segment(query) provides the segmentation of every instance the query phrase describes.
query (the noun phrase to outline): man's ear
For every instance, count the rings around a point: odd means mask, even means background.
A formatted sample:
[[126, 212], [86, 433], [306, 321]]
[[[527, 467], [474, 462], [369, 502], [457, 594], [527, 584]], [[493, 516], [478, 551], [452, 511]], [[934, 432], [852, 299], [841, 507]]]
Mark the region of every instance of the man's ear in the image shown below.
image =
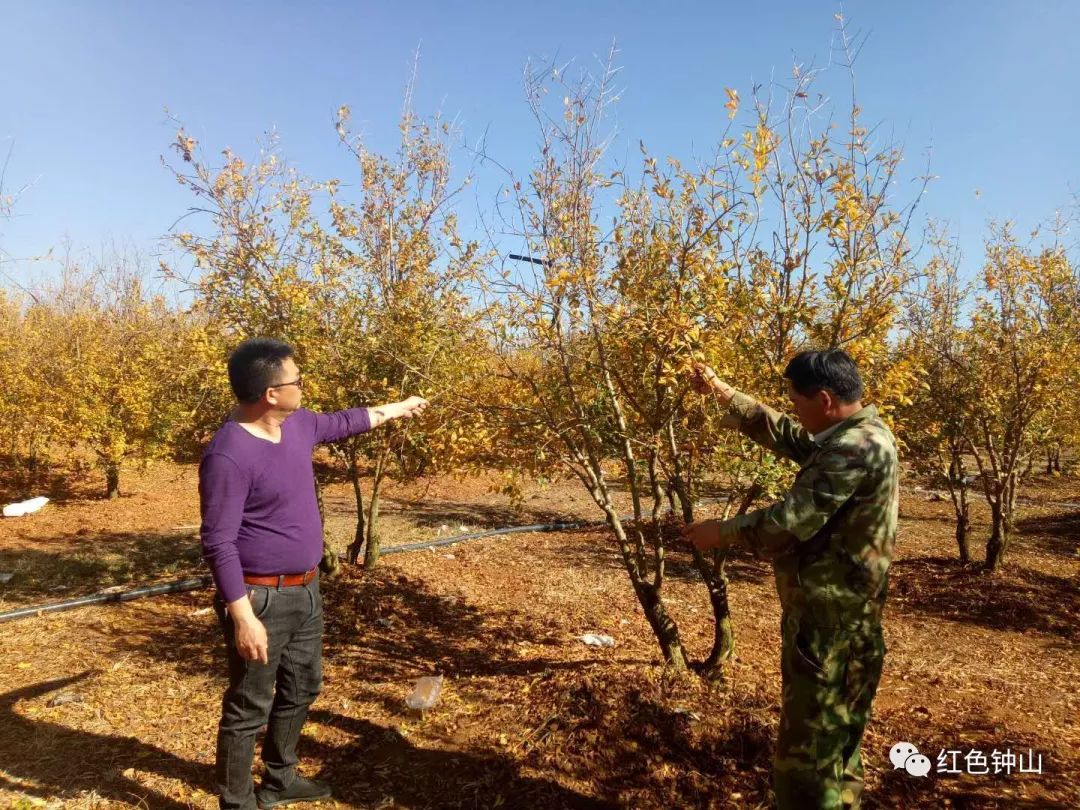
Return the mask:
[[821, 389], [817, 393], [818, 400], [822, 408], [823, 412], [828, 413], [837, 405], [837, 401], [834, 395], [829, 391], [825, 389]]

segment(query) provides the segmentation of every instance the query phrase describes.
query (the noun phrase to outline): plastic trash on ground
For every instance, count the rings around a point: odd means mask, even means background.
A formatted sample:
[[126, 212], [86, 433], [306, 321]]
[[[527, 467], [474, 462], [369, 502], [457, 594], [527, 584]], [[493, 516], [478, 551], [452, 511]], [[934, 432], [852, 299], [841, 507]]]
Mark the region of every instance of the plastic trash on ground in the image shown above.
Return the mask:
[[0, 572], [0, 584], [4, 584], [10, 581], [14, 576], [14, 572]]
[[50, 699], [47, 704], [48, 707], [55, 707], [71, 703], [82, 703], [85, 699], [83, 695], [69, 692], [61, 692]]
[[413, 691], [405, 700], [410, 709], [424, 711], [433, 708], [439, 700], [443, 683], [443, 675], [437, 676], [424, 676], [417, 680]]
[[612, 647], [616, 644], [614, 638], [608, 635], [600, 634], [588, 633], [579, 637], [580, 641], [589, 646], [602, 647]]
[[695, 712], [684, 707], [678, 707], [674, 709], [674, 714], [678, 715], [682, 715], [693, 721], [700, 721], [701, 719], [700, 715]]
[[5, 505], [2, 510], [4, 517], [18, 517], [33, 513], [38, 511], [48, 503], [50, 499], [44, 496], [40, 496], [24, 501]]

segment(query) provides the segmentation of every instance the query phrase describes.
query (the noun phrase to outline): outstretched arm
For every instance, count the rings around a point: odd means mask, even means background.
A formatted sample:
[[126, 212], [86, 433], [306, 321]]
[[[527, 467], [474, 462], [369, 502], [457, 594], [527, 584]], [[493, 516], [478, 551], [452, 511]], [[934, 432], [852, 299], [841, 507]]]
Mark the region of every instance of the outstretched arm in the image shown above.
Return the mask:
[[695, 364], [693, 384], [698, 393], [714, 396], [720, 406], [727, 410], [722, 424], [735, 428], [758, 444], [781, 456], [792, 460], [802, 466], [816, 448], [810, 433], [796, 421], [724, 383], [707, 364]]
[[383, 405], [368, 409], [371, 428], [375, 428], [388, 421], [399, 418], [413, 418], [423, 413], [429, 405], [428, 400], [418, 396], [412, 396], [402, 401]]
[[400, 418], [413, 418], [424, 412], [429, 404], [427, 400], [417, 396], [413, 396], [399, 402], [391, 403], [369, 408], [356, 408], [325, 414], [315, 413], [315, 443], [333, 442], [351, 435], [362, 434], [387, 422]]

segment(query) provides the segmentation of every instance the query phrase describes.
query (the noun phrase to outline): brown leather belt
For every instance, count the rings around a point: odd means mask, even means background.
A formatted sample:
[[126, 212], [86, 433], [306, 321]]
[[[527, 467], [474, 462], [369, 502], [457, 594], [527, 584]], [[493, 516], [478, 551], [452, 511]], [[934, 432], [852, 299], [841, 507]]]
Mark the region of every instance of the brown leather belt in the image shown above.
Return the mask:
[[318, 565], [306, 572], [297, 574], [267, 575], [245, 575], [243, 580], [246, 584], [283, 587], [287, 587], [305, 585], [314, 580], [318, 573]]

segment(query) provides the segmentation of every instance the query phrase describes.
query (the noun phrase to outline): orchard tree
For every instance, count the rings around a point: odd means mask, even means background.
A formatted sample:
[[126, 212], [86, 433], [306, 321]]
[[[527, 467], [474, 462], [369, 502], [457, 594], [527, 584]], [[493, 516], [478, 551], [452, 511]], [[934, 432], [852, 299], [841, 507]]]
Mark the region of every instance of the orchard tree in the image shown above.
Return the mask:
[[[1080, 400], [1073, 394], [1080, 385], [1080, 338], [1063, 344], [1063, 354], [1056, 360], [1064, 369], [1072, 371], [1065, 382], [1063, 396], [1041, 419], [1045, 424], [1045, 474], [1058, 475], [1064, 472], [1062, 461], [1063, 451], [1080, 449]], [[1053, 236], [1046, 249], [1059, 254], [1067, 260], [1069, 269], [1048, 290], [1047, 322], [1055, 329], [1073, 330], [1075, 336], [1080, 322], [1080, 264], [1066, 249], [1075, 246], [1075, 242], [1069, 243], [1068, 236], [1080, 222], [1080, 196], [1069, 217], [1060, 213], [1043, 229]]]
[[955, 536], [961, 562], [971, 562], [969, 538], [971, 524], [970, 491], [974, 477], [969, 465], [969, 437], [974, 426], [973, 408], [978, 392], [967, 350], [967, 308], [970, 301], [971, 285], [963, 283], [959, 276], [960, 255], [954, 243], [935, 228], [931, 232], [936, 251], [926, 266], [919, 288], [910, 292], [903, 326], [905, 331], [898, 350], [920, 369], [920, 379], [909, 401], [901, 409], [900, 417], [904, 425], [902, 439], [912, 465], [934, 485], [947, 488], [955, 515]]
[[[524, 262], [505, 266], [489, 287], [493, 298], [488, 326], [498, 361], [497, 374], [502, 384], [494, 396], [484, 426], [500, 450], [500, 463], [523, 470], [568, 473], [580, 481], [603, 513], [637, 597], [667, 661], [675, 669], [686, 669], [687, 659], [677, 627], [662, 598], [665, 569], [665, 540], [656, 495], [659, 484], [659, 441], [651, 443], [635, 433], [629, 408], [617, 381], [610, 352], [624, 350], [612, 341], [610, 318], [618, 316], [620, 286], [613, 271], [615, 257], [600, 223], [601, 198], [617, 183], [601, 165], [607, 138], [605, 112], [615, 99], [614, 70], [610, 65], [598, 80], [569, 81], [554, 68], [527, 71], [526, 92], [540, 135], [540, 157], [526, 179], [511, 178], [496, 212], [499, 230], [514, 232], [521, 241]], [[614, 456], [629, 484], [634, 505], [634, 519], [624, 523], [609, 473], [608, 459]], [[681, 384], [667, 367], [655, 383], [666, 410], [671, 410], [672, 390]], [[651, 376], [652, 356], [639, 356], [633, 379]], [[651, 458], [656, 487], [651, 487], [639, 458]], [[559, 109], [552, 111], [552, 99], [563, 99]], [[648, 511], [646, 499], [651, 492], [655, 505]], [[659, 424], [655, 436], [663, 435], [665, 424]]]
[[[233, 346], [250, 336], [273, 336], [293, 344], [305, 371], [305, 400], [314, 407], [330, 410], [359, 404], [337, 402], [327, 381], [329, 350], [339, 333], [339, 301], [343, 290], [336, 243], [312, 210], [314, 198], [327, 187], [307, 180], [280, 159], [274, 139], [251, 164], [229, 150], [223, 152], [223, 164], [215, 167], [204, 161], [194, 140], [181, 129], [173, 146], [183, 160], [183, 166], [172, 168], [177, 181], [191, 192], [198, 202], [187, 214], [209, 218], [209, 229], [174, 232], [175, 241], [194, 261], [194, 275], [187, 277], [165, 265], [165, 274], [186, 284], [196, 297], [191, 316], [205, 327], [196, 345], [203, 368], [221, 373], [224, 357], [215, 362], [208, 353]], [[205, 388], [189, 391], [188, 402], [212, 404], [205, 412], [210, 423], [197, 432], [203, 436], [227, 418], [221, 379], [207, 375]], [[324, 571], [336, 571], [337, 557], [324, 537]], [[321, 505], [321, 484], [315, 480]]]
[[[409, 109], [407, 93], [397, 150], [391, 157], [376, 154], [348, 131], [349, 108], [340, 107], [337, 128], [340, 140], [354, 158], [359, 175], [356, 200], [344, 199], [338, 182], [329, 183], [335, 250], [342, 270], [343, 292], [338, 302], [339, 334], [327, 349], [333, 358], [331, 373], [335, 390], [350, 391], [362, 400], [377, 402], [400, 399], [417, 391], [440, 404], [449, 401], [471, 375], [480, 346], [480, 335], [468, 290], [487, 259], [475, 241], [462, 241], [452, 204], [463, 184], [453, 184], [449, 145], [452, 129], [437, 119], [421, 120]], [[448, 433], [461, 432], [456, 412], [435, 408], [415, 423], [393, 425], [370, 436], [354, 437], [343, 444], [357, 505], [357, 527], [347, 555], [355, 563], [363, 550], [365, 568], [376, 566], [380, 552], [379, 514], [383, 482], [395, 469], [399, 475], [417, 474], [429, 468]], [[372, 466], [370, 489], [365, 510], [360, 471], [362, 459]]]
[[[788, 404], [782, 373], [791, 356], [804, 348], [843, 348], [858, 362], [869, 394], [885, 418], [895, 421], [895, 408], [908, 402], [917, 381], [915, 361], [894, 349], [889, 337], [899, 321], [902, 294], [917, 278], [908, 237], [919, 194], [897, 201], [894, 191], [903, 158], [899, 148], [879, 142], [861, 122], [862, 113], [854, 92], [853, 49], [841, 18], [839, 30], [852, 95], [839, 124], [831, 118], [833, 107], [817, 89], [818, 72], [794, 65], [789, 89], [754, 101], [750, 122], [738, 139], [726, 134], [720, 143], [731, 185], [743, 184], [746, 204], [734, 216], [742, 228], [727, 227], [728, 248], [719, 258], [727, 278], [726, 301], [709, 303], [700, 321], [704, 335], [724, 334], [702, 345], [703, 358], [732, 384], [782, 410]], [[716, 429], [722, 414], [707, 403], [706, 429], [689, 446], [700, 451], [705, 464], [698, 474], [724, 493], [723, 516], [745, 511], [761, 499], [775, 499], [790, 481], [795, 468], [737, 434]], [[728, 90], [730, 116], [738, 113], [739, 95]], [[723, 557], [715, 559], [716, 574], [723, 577]], [[921, 191], [928, 178], [913, 178]]]
[[843, 17], [838, 15], [838, 64], [846, 73], [851, 99], [835, 106], [818, 88], [822, 72], [794, 64], [788, 92], [754, 101], [754, 125], [743, 133], [741, 151], [733, 159], [742, 164], [753, 190], [753, 207], [744, 214], [756, 226], [738, 248], [734, 295], [747, 315], [739, 340], [739, 366], [731, 370], [745, 384], [770, 400], [786, 396], [781, 372], [792, 355], [803, 348], [844, 348], [860, 367], [869, 394], [887, 416], [914, 383], [913, 369], [892, 351], [889, 336], [897, 323], [904, 292], [917, 277], [908, 233], [928, 176], [909, 177], [917, 192], [909, 196], [895, 194], [902, 175], [903, 150], [880, 139], [877, 127], [867, 127], [855, 90], [854, 54], [861, 46], [850, 41]]
[[198, 461], [204, 449], [236, 404], [228, 382], [227, 357], [235, 338], [212, 319], [205, 309], [197, 305], [180, 311], [185, 323], [183, 342], [177, 351], [185, 358], [182, 376], [175, 380], [177, 400], [181, 404], [179, 420], [172, 427], [170, 438], [170, 451], [174, 459], [187, 462]]
[[[708, 354], [727, 355], [732, 344], [729, 331], [702, 329], [709, 318], [738, 317], [730, 305], [731, 257], [746, 228], [738, 213], [746, 204], [737, 173], [718, 150], [716, 162], [689, 170], [673, 159], [661, 166], [643, 147], [639, 179], [604, 168], [606, 112], [615, 99], [611, 63], [600, 79], [569, 80], [556, 68], [529, 71], [526, 90], [541, 136], [539, 160], [526, 180], [510, 179], [493, 228], [517, 234], [526, 262], [508, 265], [492, 280], [491, 339], [498, 358], [498, 386], [485, 424], [502, 456], [491, 461], [547, 476], [567, 473], [581, 482], [603, 514], [639, 602], [669, 666], [684, 670], [689, 663], [677, 626], [663, 599], [668, 550], [680, 520], [693, 520], [701, 471], [702, 411], [699, 397], [688, 394], [692, 363]], [[726, 584], [715, 560], [693, 554], [708, 587], [717, 629], [712, 652], [696, 666], [709, 677], [718, 677], [733, 648]], [[625, 521], [612, 480], [626, 481], [632, 512]], [[601, 225], [606, 208], [616, 216], [609, 231]]]
[[1074, 273], [1062, 249], [1034, 250], [1020, 246], [1008, 225], [995, 228], [987, 245], [981, 290], [977, 293], [971, 323], [965, 342], [968, 372], [973, 383], [972, 422], [967, 442], [980, 474], [984, 494], [991, 511], [991, 531], [986, 547], [985, 567], [994, 571], [1001, 566], [1013, 532], [1016, 501], [1027, 464], [1046, 444], [1051, 424], [1064, 403], [1075, 393], [1076, 367], [1067, 360], [1075, 355], [1077, 320], [1073, 297]]
[[[361, 176], [356, 200], [345, 198], [340, 180], [314, 183], [285, 166], [271, 147], [253, 165], [226, 151], [224, 166], [214, 169], [198, 159], [197, 146], [182, 130], [174, 145], [191, 168], [175, 174], [201, 201], [192, 212], [211, 215], [210, 235], [178, 232], [178, 243], [195, 258], [197, 276], [188, 281], [196, 294], [195, 318], [206, 325], [201, 347], [204, 355], [221, 345], [253, 334], [274, 335], [293, 344], [305, 369], [305, 399], [316, 408], [334, 410], [397, 399], [418, 391], [436, 399], [455, 389], [473, 360], [478, 335], [465, 286], [483, 259], [475, 244], [462, 241], [449, 202], [453, 197], [447, 141], [449, 130], [406, 113], [401, 124], [401, 143], [393, 160], [375, 154], [347, 133], [348, 109], [339, 109], [338, 135], [355, 157]], [[330, 451], [346, 463], [356, 499], [357, 524], [347, 557], [355, 563], [363, 546], [366, 565], [375, 566], [379, 553], [379, 513], [382, 485], [393, 468], [416, 475], [430, 465], [454, 417], [435, 411], [412, 425], [396, 425], [334, 445]], [[362, 478], [364, 460], [372, 464], [371, 490], [365, 506]], [[324, 541], [324, 568], [336, 568], [336, 554]], [[194, 394], [198, 398], [220, 403], [216, 390]], [[326, 211], [315, 205], [325, 194]]]
[[[0, 287], [0, 366], [4, 371], [4, 384], [0, 388], [0, 452], [4, 452], [13, 464], [24, 465], [26, 473], [32, 478], [56, 431], [55, 413], [39, 406], [49, 398], [44, 377], [45, 369], [53, 352], [52, 331], [57, 326], [52, 319], [52, 311], [41, 305], [37, 295], [14, 282], [3, 269], [9, 254], [3, 249], [3, 227], [13, 214], [17, 198], [25, 189], [12, 190], [5, 182], [5, 172], [0, 168], [0, 279], [4, 285]], [[2, 166], [6, 169], [13, 147], [9, 147]]]
[[[777, 405], [782, 393], [781, 373], [791, 354], [808, 345], [845, 347], [857, 358], [885, 414], [908, 396], [915, 379], [913, 366], [890, 348], [889, 335], [898, 322], [900, 295], [914, 276], [906, 234], [916, 200], [896, 207], [889, 192], [900, 162], [899, 150], [877, 147], [861, 124], [854, 99], [843, 136], [808, 103], [813, 76], [794, 69], [794, 86], [775, 109], [758, 102], [742, 135], [725, 132], [713, 154], [690, 170], [673, 158], [661, 165], [645, 151], [639, 180], [602, 166], [605, 145], [604, 112], [614, 99], [611, 69], [596, 81], [570, 82], [556, 69], [529, 73], [528, 95], [541, 132], [540, 159], [526, 181], [511, 178], [492, 229], [517, 234], [528, 263], [506, 267], [491, 287], [499, 305], [491, 329], [507, 386], [494, 413], [507, 424], [498, 444], [517, 448], [516, 463], [529, 469], [560, 467], [580, 480], [605, 515], [640, 603], [669, 663], [685, 667], [687, 656], [662, 596], [665, 568], [665, 512], [692, 521], [704, 482], [720, 483], [725, 514], [748, 509], [759, 497], [775, 495], [793, 472], [736, 434], [720, 430], [722, 415], [706, 400], [686, 394], [692, 363], [704, 359], [731, 383]], [[700, 669], [714, 676], [734, 649], [722, 556], [694, 558], [708, 589], [717, 625], [712, 649]], [[623, 522], [609, 484], [612, 463], [628, 483], [633, 520]], [[739, 115], [739, 94], [728, 90], [730, 121]], [[608, 209], [616, 216], [610, 231], [600, 224]]]

